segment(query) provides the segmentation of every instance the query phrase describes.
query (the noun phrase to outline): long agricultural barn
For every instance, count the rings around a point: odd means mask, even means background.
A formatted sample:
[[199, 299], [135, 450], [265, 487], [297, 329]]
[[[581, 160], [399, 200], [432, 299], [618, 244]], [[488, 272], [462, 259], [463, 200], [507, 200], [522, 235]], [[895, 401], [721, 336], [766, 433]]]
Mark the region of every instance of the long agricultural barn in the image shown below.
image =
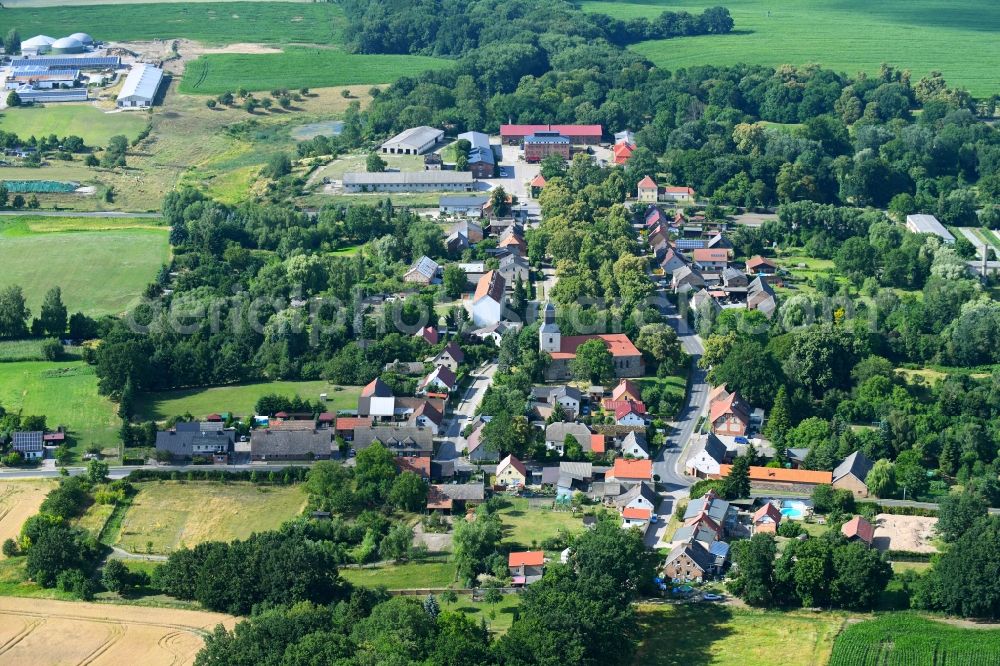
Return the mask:
[[152, 106], [163, 78], [163, 70], [146, 64], [135, 64], [126, 79], [117, 100], [117, 106], [121, 108], [147, 108]]
[[555, 132], [569, 139], [573, 145], [595, 145], [599, 143], [603, 135], [602, 125], [501, 125], [500, 133], [502, 142], [509, 145], [520, 145], [526, 137], [541, 132]]
[[385, 154], [418, 155], [430, 150], [440, 142], [444, 135], [443, 131], [427, 126], [421, 126], [408, 129], [390, 139], [381, 145], [381, 152]]
[[906, 221], [905, 225], [908, 230], [914, 233], [935, 234], [947, 243], [952, 244], [955, 242], [955, 238], [933, 215], [925, 214], [914, 214], [906, 216]]
[[422, 171], [414, 172], [345, 173], [343, 177], [343, 189], [348, 192], [408, 192], [431, 191], [471, 191], [474, 184], [473, 175], [469, 172], [443, 171]]
[[121, 66], [121, 58], [117, 56], [92, 56], [84, 55], [79, 57], [45, 56], [19, 58], [15, 57], [11, 59], [12, 66], [19, 68], [36, 67], [54, 69], [69, 69], [92, 70], [117, 69]]

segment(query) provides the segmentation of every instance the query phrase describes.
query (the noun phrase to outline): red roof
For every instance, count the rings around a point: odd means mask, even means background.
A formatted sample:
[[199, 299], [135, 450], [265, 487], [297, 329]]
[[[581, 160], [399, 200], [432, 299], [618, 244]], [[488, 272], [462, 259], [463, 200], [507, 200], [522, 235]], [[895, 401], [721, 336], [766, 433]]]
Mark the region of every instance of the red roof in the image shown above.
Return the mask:
[[547, 183], [546, 179], [540, 173], [534, 177], [530, 183], [531, 187], [543, 188]]
[[612, 399], [617, 401], [630, 398], [637, 401], [641, 400], [641, 392], [639, 387], [633, 382], [627, 379], [622, 379], [612, 392]]
[[745, 424], [749, 424], [750, 413], [749, 409], [737, 392], [733, 392], [724, 398], [718, 399], [710, 403], [709, 413], [709, 419], [710, 423], [714, 423], [721, 417], [728, 414], [732, 414]]
[[358, 428], [366, 427], [370, 427], [373, 421], [371, 417], [340, 417], [336, 419], [335, 428], [337, 430], [352, 431]]
[[649, 520], [651, 516], [651, 510], [646, 508], [632, 507], [626, 507], [622, 513], [624, 519], [632, 519]]
[[[826, 471], [814, 471], [799, 469], [792, 469], [751, 466], [749, 470], [750, 481], [788, 483], [823, 484], [832, 484], [832, 472]], [[726, 477], [729, 473], [732, 465], [720, 465], [719, 477]]]
[[523, 551], [521, 552], [511, 552], [509, 555], [509, 567], [532, 566], [542, 566], [544, 563], [544, 551]]
[[335, 418], [334, 414], [330, 412], [324, 412], [319, 415], [318, 420], [320, 422], [334, 422]]
[[782, 515], [779, 509], [772, 502], [767, 502], [764, 506], [760, 507], [753, 515], [753, 523], [755, 524], [767, 517], [768, 517], [776, 524], [780, 522]]
[[776, 269], [777, 267], [773, 261], [760, 255], [756, 255], [747, 260], [746, 265], [747, 269], [752, 270], [765, 266]]
[[857, 538], [870, 545], [873, 541], [875, 528], [869, 521], [859, 514], [843, 525], [841, 530], [843, 535], [848, 539]]
[[657, 184], [651, 177], [647, 175], [638, 183], [638, 188], [643, 189], [657, 189]]
[[640, 406], [642, 410], [642, 413], [646, 413], [644, 403], [641, 401], [631, 401], [627, 399], [622, 400], [604, 399], [601, 406], [604, 411], [617, 413], [620, 407], [627, 406], [631, 402]]
[[602, 434], [591, 434], [591, 450], [595, 453], [602, 454], [606, 452], [606, 445], [605, 436]]
[[49, 442], [53, 442], [57, 441], [60, 442], [65, 441], [65, 432], [54, 432], [52, 433], [48, 433], [43, 435], [43, 441]]
[[430, 456], [398, 456], [393, 459], [400, 473], [407, 471], [413, 472], [422, 477], [426, 478], [430, 476], [431, 460]]
[[665, 187], [665, 192], [671, 194], [685, 194], [689, 196], [694, 196], [695, 193], [693, 189], [689, 187], [671, 186]]
[[284, 411], [280, 411], [275, 414], [276, 419], [277, 418], [288, 418], [289, 416], [290, 415], [286, 412]]
[[695, 261], [701, 262], [705, 261], [718, 262], [724, 262], [728, 261], [729, 255], [728, 250], [724, 249], [708, 248], [699, 248], [693, 250], [693, 257]]
[[625, 164], [634, 150], [634, 146], [626, 143], [622, 143], [614, 145], [614, 162], [617, 164]]
[[428, 490], [428, 497], [426, 507], [428, 509], [453, 509], [453, 500], [442, 491], [440, 486], [431, 484]]
[[427, 326], [419, 331], [416, 335], [423, 338], [428, 344], [435, 345], [439, 340], [439, 334], [435, 327]]
[[221, 415], [214, 413], [206, 416], [206, 421], [211, 422], [219, 422], [223, 421]]
[[646, 414], [646, 410], [644, 404], [640, 402], [630, 401], [626, 401], [615, 409], [615, 416], [616, 420], [620, 420], [631, 413], [642, 415]]
[[616, 459], [611, 474], [613, 478], [619, 480], [623, 479], [650, 480], [652, 477], [652, 460], [636, 460]]
[[642, 355], [625, 334], [605, 334], [598, 335], [565, 336], [561, 338], [560, 351], [551, 353], [552, 359], [568, 359], [575, 358], [577, 349], [582, 344], [593, 339], [599, 339], [603, 340], [611, 355], [617, 357], [634, 357]]
[[500, 132], [501, 137], [523, 137], [532, 135], [538, 132], [554, 131], [565, 136], [578, 136], [595, 137], [599, 139], [603, 134], [603, 130], [602, 125], [527, 125], [505, 124], [501, 125]]

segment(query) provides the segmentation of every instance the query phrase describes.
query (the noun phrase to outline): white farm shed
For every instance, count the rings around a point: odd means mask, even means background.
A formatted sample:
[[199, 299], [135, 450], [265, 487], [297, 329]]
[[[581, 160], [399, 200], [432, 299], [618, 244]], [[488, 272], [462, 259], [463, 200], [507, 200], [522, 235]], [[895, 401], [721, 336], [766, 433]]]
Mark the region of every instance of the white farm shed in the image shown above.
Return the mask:
[[430, 150], [442, 140], [444, 135], [444, 131], [427, 126], [421, 126], [405, 130], [382, 144], [381, 149], [382, 154], [418, 155]]
[[149, 65], [140, 63], [133, 66], [125, 81], [117, 99], [117, 107], [122, 108], [147, 108], [152, 106], [163, 78], [163, 70]]

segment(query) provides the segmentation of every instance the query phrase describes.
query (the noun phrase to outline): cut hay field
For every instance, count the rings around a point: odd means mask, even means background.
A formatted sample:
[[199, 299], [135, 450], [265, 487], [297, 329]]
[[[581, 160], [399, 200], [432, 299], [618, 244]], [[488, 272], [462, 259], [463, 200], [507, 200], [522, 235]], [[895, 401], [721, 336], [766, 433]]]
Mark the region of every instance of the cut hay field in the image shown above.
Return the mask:
[[321, 87], [390, 83], [403, 76], [413, 76], [427, 70], [449, 66], [453, 61], [423, 56], [350, 54], [331, 48], [290, 47], [282, 53], [260, 54], [215, 54], [203, 55], [187, 65], [179, 88], [180, 92], [216, 95], [242, 87], [251, 91], [271, 90], [277, 88]]
[[189, 413], [198, 419], [213, 413], [229, 412], [239, 416], [252, 415], [257, 401], [263, 395], [276, 394], [288, 397], [299, 396], [314, 402], [318, 400], [321, 393], [328, 393], [327, 409], [332, 412], [356, 408], [360, 387], [342, 387], [320, 380], [316, 381], [280, 381], [145, 393], [137, 398], [136, 411], [142, 418], [161, 421], [171, 417]]
[[[990, 64], [1000, 58], [1000, 4], [969, 0], [885, 0], [875, 3], [864, 0], [800, 0], [796, 2], [775, 3], [764, 0], [730, 0], [722, 4], [731, 10], [735, 23], [735, 33], [722, 36], [711, 35], [645, 42], [632, 47], [655, 63], [670, 70], [697, 65], [727, 65], [742, 62], [767, 65], [818, 63], [851, 74], [861, 71], [876, 72], [883, 61], [913, 71], [915, 79], [933, 70], [942, 71], [949, 83], [966, 87], [976, 96], [988, 96], [1000, 91], [1000, 71]], [[645, 0], [641, 1], [583, 1], [583, 8], [624, 19], [640, 16], [653, 17], [665, 10], [699, 12], [714, 3], [699, 4], [688, 1]]]
[[50, 429], [62, 424], [67, 427], [80, 448], [93, 443], [106, 447], [115, 445], [120, 424], [113, 403], [97, 393], [97, 378], [92, 367], [81, 361], [36, 362], [0, 363], [0, 404], [9, 411], [21, 411], [26, 415], [45, 415]]
[[211, 44], [252, 43], [303, 43], [328, 45], [338, 43], [345, 20], [342, 11], [333, 3], [243, 2], [165, 3], [135, 5], [124, 12], [118, 4], [95, 5], [4, 8], [5, 25], [18, 29], [23, 38], [40, 33], [58, 38], [81, 30], [102, 41], [129, 41], [186, 38]]
[[0, 662], [10, 666], [24, 666], [42, 664], [88, 664], [92, 666], [108, 666], [126, 663], [151, 666], [192, 664], [204, 643], [204, 636], [220, 623], [230, 629], [236, 624], [236, 618], [222, 614], [199, 611], [60, 601], [44, 599], [0, 598]]
[[138, 492], [125, 514], [115, 545], [130, 552], [145, 553], [151, 541], [153, 553], [168, 554], [185, 546], [190, 547], [210, 540], [229, 541], [248, 538], [252, 533], [277, 529], [284, 522], [297, 516], [305, 508], [306, 496], [300, 486], [258, 486], [246, 483], [188, 482], [164, 482], [136, 483]]
[[832, 613], [776, 612], [736, 609], [711, 603], [689, 603], [676, 605], [639, 605], [638, 618], [644, 638], [633, 661], [635, 665], [652, 666], [770, 666], [779, 662], [784, 666], [816, 666], [828, 662], [834, 640], [845, 620], [844, 616]]
[[[81, 311], [93, 315], [121, 313], [137, 301], [147, 284], [153, 280], [161, 266], [169, 257], [167, 227], [152, 228], [149, 220], [113, 220], [102, 226], [101, 218], [85, 219], [42, 217], [0, 217], [0, 288], [16, 283], [24, 290], [29, 308], [37, 315], [46, 291], [55, 286], [62, 288], [62, 298], [70, 313]], [[104, 226], [105, 230], [88, 230]]]
[[[47, 494], [56, 484], [56, 480], [46, 479], [29, 479], [21, 480], [0, 481], [0, 542], [10, 538], [15, 538], [19, 535], [22, 525], [28, 518], [37, 513], [39, 507]], [[0, 554], [0, 559], [5, 558]]]
[[148, 115], [141, 113], [107, 113], [90, 104], [65, 103], [38, 107], [7, 108], [0, 113], [0, 130], [17, 134], [21, 138], [49, 136], [53, 134], [60, 138], [73, 135], [82, 137], [86, 145], [92, 147], [105, 147], [112, 136], [125, 135], [131, 140], [137, 137], [148, 124]]

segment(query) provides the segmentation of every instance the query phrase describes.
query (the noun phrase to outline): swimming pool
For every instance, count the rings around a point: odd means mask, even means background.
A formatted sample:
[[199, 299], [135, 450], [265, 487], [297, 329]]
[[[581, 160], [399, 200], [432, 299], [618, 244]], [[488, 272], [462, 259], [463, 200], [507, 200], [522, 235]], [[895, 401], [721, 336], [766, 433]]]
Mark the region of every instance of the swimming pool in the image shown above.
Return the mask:
[[803, 520], [807, 513], [808, 507], [804, 502], [798, 501], [786, 501], [782, 501], [782, 505], [780, 511], [783, 517], [795, 520]]

